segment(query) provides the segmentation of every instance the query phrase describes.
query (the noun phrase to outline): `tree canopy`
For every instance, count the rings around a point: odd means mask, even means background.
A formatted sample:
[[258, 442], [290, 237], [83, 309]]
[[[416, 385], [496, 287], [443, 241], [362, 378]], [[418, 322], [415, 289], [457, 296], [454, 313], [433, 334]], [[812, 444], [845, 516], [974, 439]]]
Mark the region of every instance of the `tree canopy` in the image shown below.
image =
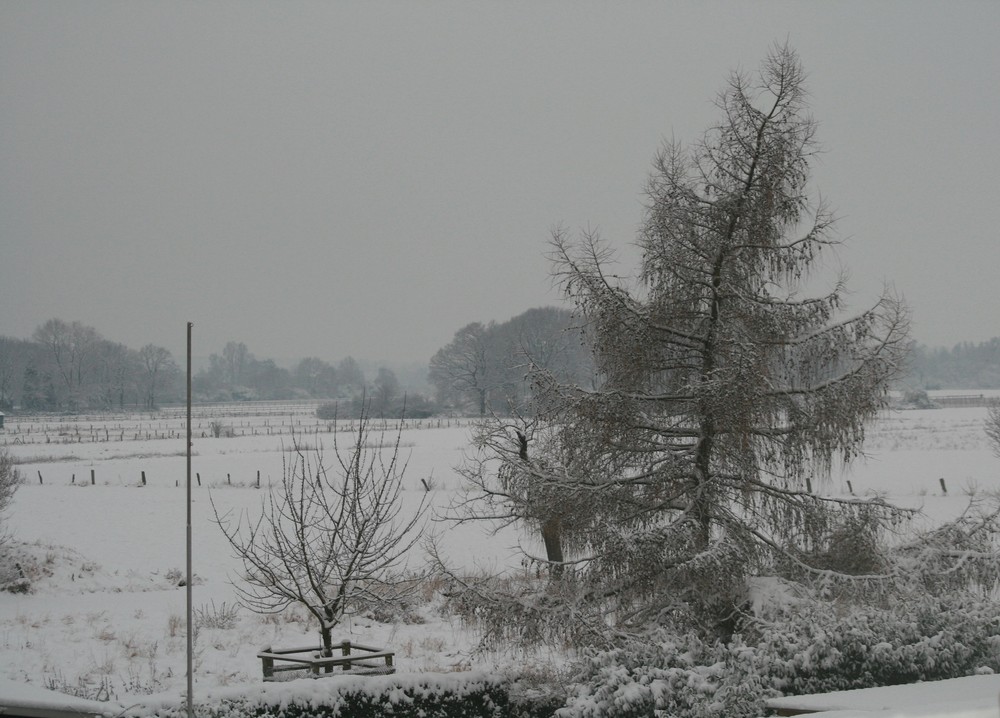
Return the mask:
[[[830, 563], [835, 543], [848, 532], [858, 536], [899, 514], [884, 503], [822, 496], [815, 490], [836, 459], [849, 460], [859, 453], [867, 424], [886, 405], [889, 383], [902, 372], [908, 344], [908, 313], [903, 303], [887, 291], [873, 307], [853, 317], [840, 316], [845, 285], [840, 277], [825, 296], [803, 296], [801, 286], [821, 253], [835, 243], [831, 212], [808, 195], [809, 164], [816, 150], [802, 67], [793, 50], [779, 46], [766, 58], [756, 79], [737, 71], [717, 99], [720, 121], [691, 146], [670, 142], [656, 155], [647, 187], [646, 217], [637, 241], [642, 259], [633, 282], [621, 280], [611, 271], [612, 247], [593, 232], [576, 241], [558, 229], [551, 240], [555, 274], [592, 340], [600, 386], [590, 391], [541, 372], [540, 422], [496, 424], [482, 428], [479, 445], [487, 460], [471, 463], [466, 472], [489, 508], [483, 514], [527, 519], [543, 527], [548, 562], [572, 565], [576, 590], [560, 589], [574, 603], [573, 616], [591, 615], [589, 624], [626, 632], [680, 617], [719, 625], [743, 599], [747, 575], [781, 566], [805, 573], [877, 571], [876, 559], [861, 567]], [[563, 528], [558, 553], [551, 552], [553, 526]]]

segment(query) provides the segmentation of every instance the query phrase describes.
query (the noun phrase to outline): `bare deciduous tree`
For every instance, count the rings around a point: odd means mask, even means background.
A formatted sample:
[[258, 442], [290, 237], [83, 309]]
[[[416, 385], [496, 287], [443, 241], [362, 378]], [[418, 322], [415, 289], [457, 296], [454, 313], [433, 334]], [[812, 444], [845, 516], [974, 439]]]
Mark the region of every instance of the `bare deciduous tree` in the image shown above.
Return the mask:
[[415, 511], [404, 512], [402, 491], [406, 462], [400, 455], [400, 435], [372, 434], [366, 411], [354, 433], [355, 445], [349, 448], [340, 446], [334, 433], [334, 465], [328, 470], [320, 445], [310, 448], [296, 442], [286, 461], [282, 481], [262, 503], [262, 511], [258, 517], [220, 515], [213, 501], [216, 520], [245, 568], [243, 581], [235, 585], [243, 605], [258, 613], [276, 613], [295, 603], [303, 606], [318, 620], [324, 653], [331, 656], [332, 632], [346, 614], [363, 607], [385, 606], [401, 599], [413, 587], [412, 575], [405, 577], [407, 553], [416, 545], [422, 533], [426, 493], [421, 491]]
[[244, 381], [244, 372], [251, 361], [253, 361], [253, 355], [249, 353], [246, 343], [230, 341], [225, 346], [222, 353], [222, 359], [224, 363], [225, 371], [225, 377], [230, 386], [236, 386], [241, 385]]
[[502, 384], [503, 378], [502, 363], [491, 345], [495, 336], [494, 324], [485, 325], [475, 322], [463, 327], [456, 332], [451, 342], [436, 352], [429, 362], [429, 380], [438, 389], [438, 399], [442, 404], [452, 400], [460, 402], [472, 400], [480, 416], [485, 416], [490, 406], [490, 393]]
[[399, 380], [393, 371], [381, 366], [373, 383], [373, 403], [377, 417], [390, 417], [394, 400], [398, 397], [401, 391]]
[[294, 381], [296, 387], [305, 391], [312, 397], [332, 398], [336, 396], [338, 380], [337, 373], [334, 367], [323, 360], [313, 357], [301, 359], [294, 371]]
[[150, 409], [156, 409], [158, 391], [174, 377], [179, 371], [170, 351], [165, 348], [148, 343], [139, 350], [142, 369], [142, 385], [145, 406]]
[[119, 409], [124, 409], [127, 394], [135, 392], [140, 368], [140, 355], [123, 344], [102, 340], [98, 349], [98, 364], [97, 371], [100, 403], [104, 407], [112, 407], [117, 403]]
[[59, 378], [59, 389], [62, 402], [71, 407], [86, 406], [89, 400], [86, 394], [90, 378], [89, 373], [92, 368], [94, 350], [100, 345], [101, 337], [96, 330], [77, 321], [69, 323], [56, 318], [47, 321], [36, 329], [33, 336], [34, 340], [44, 346]]
[[515, 414], [527, 411], [534, 397], [530, 377], [534, 370], [544, 370], [562, 381], [589, 385], [593, 372], [593, 365], [584, 335], [570, 310], [563, 308], [541, 307], [527, 310], [505, 322], [473, 323], [459, 329], [449, 343], [436, 352], [430, 361], [428, 379], [436, 388], [438, 401], [443, 404], [475, 407], [481, 417], [493, 413]]
[[24, 371], [37, 353], [35, 345], [29, 341], [0, 336], [0, 409], [12, 407], [17, 401], [21, 397]]

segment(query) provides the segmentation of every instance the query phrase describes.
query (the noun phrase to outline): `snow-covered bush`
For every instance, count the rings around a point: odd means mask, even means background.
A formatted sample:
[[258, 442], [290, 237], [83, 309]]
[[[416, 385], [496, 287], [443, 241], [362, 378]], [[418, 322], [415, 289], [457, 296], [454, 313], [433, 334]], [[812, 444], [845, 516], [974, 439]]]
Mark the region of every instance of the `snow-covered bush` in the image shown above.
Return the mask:
[[239, 605], [227, 604], [224, 600], [218, 608], [212, 600], [211, 605], [202, 605], [201, 608], [194, 609], [194, 620], [197, 628], [217, 629], [228, 630], [236, 627], [239, 619]]
[[972, 596], [932, 597], [925, 595], [890, 602], [881, 607], [804, 600], [771, 608], [763, 615], [748, 619], [743, 632], [728, 642], [708, 642], [694, 633], [679, 637], [660, 635], [654, 640], [634, 642], [620, 649], [595, 653], [582, 662], [566, 707], [558, 711], [559, 718], [650, 716], [656, 710], [675, 718], [732, 717], [762, 715], [766, 698], [950, 678], [1000, 670], [1000, 606], [992, 600]]
[[776, 614], [766, 622], [760, 621], [747, 633], [747, 639], [766, 660], [759, 663], [767, 672], [770, 685], [786, 694], [801, 694], [943, 679], [974, 674], [983, 670], [1000, 671], [1000, 607], [995, 601], [964, 595], [935, 597], [923, 595], [907, 599], [898, 597], [883, 607], [815, 604], [810, 611], [802, 606]]
[[[497, 718], [508, 715], [507, 686], [502, 680], [482, 674], [465, 673], [461, 674], [420, 674], [377, 677], [325, 679], [302, 679], [290, 682], [265, 684], [251, 688], [224, 689], [203, 698], [195, 708], [196, 715], [214, 718], [245, 718], [249, 716], [265, 716], [271, 718], [341, 718], [378, 715], [388, 718]], [[182, 718], [186, 713], [184, 703], [159, 697], [155, 702], [133, 706], [126, 714], [131, 718]]]
[[332, 421], [342, 417], [339, 414], [339, 406], [338, 402], [326, 402], [319, 405], [316, 409], [316, 414], [317, 418], [327, 421]]
[[214, 438], [218, 438], [222, 437], [227, 438], [233, 438], [235, 434], [233, 427], [225, 425], [221, 420], [214, 420], [210, 422], [209, 427], [211, 434]]
[[8, 544], [8, 535], [4, 527], [4, 514], [13, 498], [15, 492], [22, 481], [22, 477], [15, 463], [14, 459], [6, 449], [0, 449], [0, 591], [23, 593], [30, 589], [30, 584], [16, 558], [12, 556]]
[[822, 533], [808, 543], [808, 550], [797, 550], [792, 544], [786, 548], [786, 555], [779, 559], [777, 569], [789, 577], [807, 581], [813, 578], [817, 570], [832, 573], [849, 582], [849, 577], [884, 573], [886, 566], [883, 542], [884, 526], [883, 518], [876, 512], [859, 511], [832, 517]]
[[15, 593], [29, 593], [32, 588], [31, 579], [22, 565], [26, 557], [8, 547], [0, 551], [0, 592]]
[[906, 409], [936, 409], [940, 407], [932, 401], [926, 391], [921, 389], [905, 390], [902, 396], [896, 404], [897, 408]]
[[997, 546], [997, 538], [1000, 534], [1000, 498], [994, 496], [974, 497], [960, 516], [933, 529], [919, 534], [914, 539], [892, 551], [892, 565], [902, 590], [912, 594], [948, 595], [957, 592], [969, 592], [976, 595], [991, 595], [1000, 580], [1000, 553]]
[[594, 654], [584, 661], [566, 706], [556, 714], [561, 718], [582, 718], [652, 716], [656, 710], [672, 717], [733, 716], [761, 714], [764, 699], [781, 693], [769, 688], [756, 666], [759, 656], [737, 639], [729, 644], [706, 642], [695, 633], [678, 637], [660, 636], [655, 640], [634, 642], [623, 648]]
[[783, 576], [750, 579], [731, 623], [732, 633], [723, 637], [704, 629], [679, 606], [648, 624], [613, 623], [609, 612], [606, 623], [595, 623], [593, 604], [601, 598], [573, 571], [556, 581], [526, 574], [518, 581], [451, 577], [450, 608], [480, 632], [483, 649], [498, 649], [517, 640], [586, 652], [571, 680], [554, 680], [546, 697], [568, 695], [559, 718], [652, 715], [654, 710], [676, 718], [691, 717], [761, 715], [768, 697], [927, 681], [1000, 670], [1000, 603], [992, 597], [1000, 579], [1000, 558], [995, 537], [1000, 536], [1000, 500], [977, 499], [956, 519], [893, 546], [884, 540], [880, 524], [861, 512], [826, 527], [822, 541], [808, 541], [808, 551], [786, 552], [787, 562], [772, 564]]
[[14, 496], [15, 491], [22, 482], [22, 477], [17, 467], [13, 456], [5, 449], [0, 449], [0, 546], [5, 538], [2, 529], [3, 512], [7, 509]]

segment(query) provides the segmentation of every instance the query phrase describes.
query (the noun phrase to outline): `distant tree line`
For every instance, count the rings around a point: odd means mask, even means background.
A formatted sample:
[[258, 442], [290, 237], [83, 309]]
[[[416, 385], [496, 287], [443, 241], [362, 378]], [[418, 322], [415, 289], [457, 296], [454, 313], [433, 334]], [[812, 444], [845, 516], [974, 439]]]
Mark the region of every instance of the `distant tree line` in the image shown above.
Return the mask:
[[[361, 364], [350, 355], [334, 363], [315, 357], [302, 358], [290, 371], [269, 359], [258, 359], [243, 342], [229, 341], [193, 378], [193, 391], [198, 401], [330, 399], [327, 415], [335, 411], [342, 417], [352, 416], [365, 398], [371, 402], [373, 416], [399, 416], [405, 410], [406, 416], [429, 415], [440, 410], [477, 415], [525, 410], [534, 392], [529, 376], [533, 370], [545, 370], [559, 377], [561, 383], [589, 387], [595, 378], [592, 354], [583, 331], [568, 308], [543, 307], [531, 309], [505, 322], [475, 322], [462, 327], [430, 360], [427, 377], [434, 390], [433, 398], [407, 391], [393, 370], [379, 366], [370, 382]], [[65, 411], [134, 407], [152, 409], [163, 403], [180, 402], [184, 399], [183, 371], [169, 349], [151, 343], [135, 350], [80, 322], [53, 318], [38, 326], [28, 340], [0, 335], [0, 410]], [[920, 389], [1000, 389], [1000, 337], [979, 343], [961, 342], [950, 349], [917, 344], [911, 350], [905, 385]]]
[[505, 322], [471, 323], [459, 329], [449, 343], [436, 352], [430, 361], [428, 378], [435, 389], [437, 402], [444, 408], [456, 412], [483, 416], [489, 413], [500, 414], [526, 411], [534, 392], [530, 377], [542, 370], [569, 384], [590, 387], [594, 374], [593, 360], [582, 329], [576, 322], [571, 311], [563, 308], [545, 307], [531, 309]]
[[7, 409], [18, 407], [26, 411], [74, 411], [87, 408], [106, 409], [134, 406], [154, 408], [158, 402], [175, 398], [180, 371], [170, 352], [165, 348], [150, 344], [136, 350], [102, 336], [97, 330], [78, 321], [68, 322], [58, 319], [51, 319], [36, 328], [30, 340], [0, 336], [0, 408]]
[[[257, 358], [244, 342], [228, 341], [191, 380], [196, 401], [223, 401], [328, 399], [323, 416], [352, 417], [367, 403], [372, 416], [427, 416], [443, 410], [480, 415], [524, 410], [533, 393], [528, 377], [533, 369], [543, 369], [570, 383], [588, 386], [594, 372], [590, 352], [570, 310], [549, 307], [531, 309], [505, 322], [472, 323], [456, 331], [454, 338], [431, 358], [428, 379], [435, 391], [434, 399], [406, 389], [392, 368], [368, 365], [374, 376], [369, 380], [362, 365], [350, 355], [334, 363], [315, 357], [302, 358], [291, 370], [278, 365], [273, 359]], [[29, 340], [0, 336], [0, 410], [66, 411], [123, 409], [127, 407], [153, 409], [164, 403], [183, 402], [185, 391], [182, 367], [167, 348], [149, 343], [138, 350], [104, 337], [97, 329], [79, 322], [52, 318], [36, 328]]]
[[924, 345], [916, 345], [911, 352], [909, 373], [906, 381], [911, 387], [930, 390], [937, 389], [991, 389], [1000, 388], [1000, 338], [994, 338], [980, 343], [961, 342], [950, 349], [928, 347]]
[[[29, 340], [0, 336], [0, 410], [51, 411], [105, 410], [130, 408], [155, 409], [161, 404], [184, 401], [185, 393], [183, 370], [168, 349], [150, 343], [137, 350], [102, 336], [97, 330], [78, 321], [67, 322], [54, 317], [36, 328]], [[305, 399], [330, 399], [343, 404], [341, 416], [352, 416], [353, 406], [368, 396], [373, 415], [389, 414], [401, 407], [405, 393], [393, 370], [380, 366], [374, 379], [369, 383], [360, 362], [349, 356], [334, 364], [315, 357], [302, 358], [291, 370], [277, 365], [273, 359], [257, 359], [243, 342], [230, 341], [191, 379], [196, 401], [227, 401]], [[428, 413], [427, 399], [412, 394], [407, 403]]]
[[344, 358], [336, 365], [315, 357], [302, 358], [292, 370], [279, 366], [271, 359], [258, 359], [243, 342], [228, 341], [219, 354], [214, 353], [209, 356], [208, 366], [197, 373], [192, 380], [193, 393], [203, 401], [236, 401], [348, 397], [363, 392], [366, 382], [364, 372], [356, 360], [351, 357]]

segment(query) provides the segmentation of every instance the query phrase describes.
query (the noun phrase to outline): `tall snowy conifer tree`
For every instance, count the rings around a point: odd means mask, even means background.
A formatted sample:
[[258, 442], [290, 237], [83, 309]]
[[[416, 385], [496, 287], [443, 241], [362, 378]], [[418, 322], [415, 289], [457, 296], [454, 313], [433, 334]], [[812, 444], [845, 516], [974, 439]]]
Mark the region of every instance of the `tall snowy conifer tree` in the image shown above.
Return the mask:
[[807, 112], [803, 70], [794, 51], [778, 46], [763, 63], [758, 82], [735, 72], [717, 102], [722, 120], [689, 149], [670, 143], [656, 156], [648, 187], [648, 211], [638, 243], [642, 253], [639, 280], [630, 285], [610, 275], [611, 249], [593, 233], [575, 242], [558, 230], [552, 237], [557, 276], [587, 328], [603, 383], [594, 391], [549, 383], [540, 409], [545, 429], [526, 453], [522, 436], [503, 447], [503, 426], [481, 431], [480, 446], [496, 451], [502, 466], [499, 483], [489, 484], [483, 471], [466, 471], [493, 506], [505, 502], [513, 515], [564, 526], [565, 560], [575, 571], [552, 573], [578, 621], [631, 633], [654, 624], [682, 619], [725, 631], [726, 619], [743, 599], [746, 576], [784, 566], [805, 575], [819, 570], [853, 574], [877, 571], [877, 561], [835, 560], [836, 545], [860, 527], [876, 528], [899, 514], [885, 503], [821, 495], [822, 480], [836, 459], [858, 455], [867, 423], [886, 405], [889, 383], [902, 370], [909, 335], [906, 307], [887, 292], [869, 311], [841, 319], [843, 280], [824, 296], [806, 299], [798, 291], [822, 250], [835, 243], [829, 210], [812, 205], [806, 191], [816, 125]]

